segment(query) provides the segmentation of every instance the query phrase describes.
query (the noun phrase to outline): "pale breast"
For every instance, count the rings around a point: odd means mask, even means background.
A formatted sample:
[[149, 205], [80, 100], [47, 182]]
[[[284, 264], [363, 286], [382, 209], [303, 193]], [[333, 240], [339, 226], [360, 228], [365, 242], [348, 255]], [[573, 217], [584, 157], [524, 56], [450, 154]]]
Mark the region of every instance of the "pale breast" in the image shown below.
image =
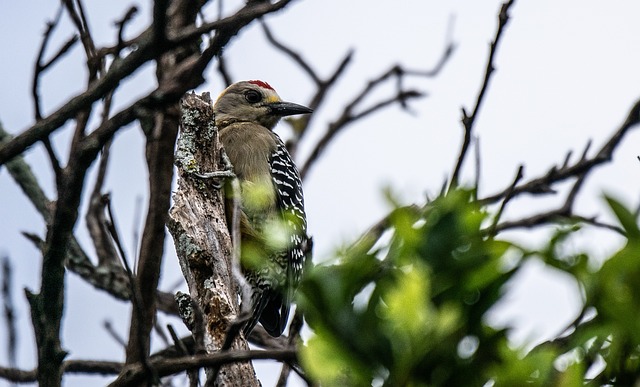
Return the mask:
[[276, 146], [274, 135], [271, 131], [264, 127], [255, 123], [239, 122], [228, 125], [220, 130], [220, 139], [240, 181], [242, 192], [243, 207], [249, 214], [261, 212], [275, 207], [275, 188], [272, 180], [269, 162], [270, 157]]

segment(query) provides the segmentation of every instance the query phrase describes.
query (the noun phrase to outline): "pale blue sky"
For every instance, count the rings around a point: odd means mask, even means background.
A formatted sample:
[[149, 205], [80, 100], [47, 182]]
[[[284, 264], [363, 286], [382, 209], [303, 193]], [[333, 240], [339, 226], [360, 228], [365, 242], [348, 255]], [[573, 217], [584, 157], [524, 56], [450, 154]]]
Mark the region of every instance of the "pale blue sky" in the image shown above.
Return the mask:
[[[292, 3], [284, 12], [266, 18], [276, 36], [302, 53], [322, 75], [327, 76], [351, 47], [357, 49], [351, 65], [326, 106], [316, 112], [311, 138], [318, 138], [326, 124], [338, 116], [337, 110], [369, 81], [396, 62], [412, 69], [430, 69], [442, 53], [448, 32], [457, 44], [456, 53], [438, 78], [415, 81], [415, 87], [430, 93], [428, 98], [411, 102], [412, 116], [395, 107], [367, 118], [338, 137], [304, 182], [310, 230], [315, 239], [316, 259], [327, 259], [340, 244], [352, 240], [388, 211], [381, 189], [390, 185], [404, 202], [423, 202], [425, 193], [435, 194], [453, 167], [461, 138], [460, 107], [471, 108], [479, 88], [501, 1], [494, 0], [423, 1], [303, 0]], [[593, 153], [622, 122], [631, 106], [640, 96], [640, 3], [633, 0], [610, 2], [590, 0], [518, 0], [495, 61], [497, 69], [475, 128], [481, 142], [483, 183], [480, 195], [495, 192], [509, 185], [519, 164], [526, 163], [525, 178], [540, 175], [554, 163], [561, 163], [568, 149], [579, 155], [588, 139], [593, 139]], [[46, 21], [55, 16], [56, 1], [3, 1], [0, 22], [0, 120], [8, 131], [17, 133], [34, 122], [30, 92], [33, 63]], [[579, 295], [574, 286], [556, 273], [534, 264], [516, 281], [506, 303], [496, 312], [495, 322], [516, 325], [515, 341], [545, 339], [575, 317]], [[10, 255], [16, 269], [15, 288], [19, 309], [21, 368], [33, 367], [35, 357], [29, 315], [20, 289], [39, 287], [40, 254], [19, 234], [20, 230], [44, 234], [44, 224], [4, 170], [0, 168], [0, 251]], [[122, 359], [122, 352], [100, 325], [109, 318], [122, 335], [128, 332], [129, 308], [69, 275], [63, 340], [71, 358]], [[283, 99], [305, 104], [312, 95], [312, 83], [279, 53], [267, 46], [257, 23], [234, 39], [226, 51], [231, 75], [239, 79], [262, 79], [274, 86]], [[110, 190], [123, 234], [131, 236], [136, 198], [146, 196], [146, 179], [141, 135], [134, 125], [118, 136], [112, 152], [106, 190]], [[591, 175], [577, 203], [581, 214], [608, 216], [600, 196], [604, 190], [635, 206], [640, 196], [640, 134], [632, 132], [615, 155], [614, 163]], [[85, 77], [79, 45], [55, 70], [46, 74], [41, 84], [45, 113], [53, 111], [65, 99], [84, 87]], [[86, 3], [93, 33], [99, 44], [110, 44], [114, 38], [113, 22], [123, 14], [129, 1], [108, 2], [91, 0]], [[587, 230], [573, 243], [576, 250], [588, 249], [603, 257], [620, 242], [608, 232]], [[154, 87], [151, 66], [126, 81], [114, 100], [120, 106]], [[26, 157], [50, 195], [54, 190], [48, 162], [41, 146], [35, 146]], [[516, 200], [507, 210], [506, 216], [515, 218], [560, 202], [564, 197]], [[164, 290], [182, 277], [169, 243], [162, 280]], [[516, 240], [535, 246], [547, 233], [538, 231], [509, 234]], [[50, 53], [73, 32], [66, 17], [51, 42]], [[210, 66], [207, 84], [199, 88], [216, 94], [224, 87]], [[132, 31], [139, 30], [150, 14], [147, 2], [137, 1], [140, 11]], [[68, 385], [102, 385], [98, 379], [67, 377]], [[56, 135], [55, 144], [61, 155], [66, 153], [69, 131]], [[82, 220], [76, 229], [88, 252], [92, 252]], [[274, 384], [267, 366], [260, 366], [265, 387]], [[0, 364], [6, 364], [5, 338], [0, 332]], [[472, 180], [474, 168], [471, 157], [462, 177]], [[238, 2], [228, 2], [226, 10], [236, 9]], [[303, 159], [309, 151], [308, 143], [302, 149]], [[215, 4], [208, 10], [214, 19]], [[279, 131], [286, 138], [284, 124]], [[455, 19], [451, 32], [448, 22]]]

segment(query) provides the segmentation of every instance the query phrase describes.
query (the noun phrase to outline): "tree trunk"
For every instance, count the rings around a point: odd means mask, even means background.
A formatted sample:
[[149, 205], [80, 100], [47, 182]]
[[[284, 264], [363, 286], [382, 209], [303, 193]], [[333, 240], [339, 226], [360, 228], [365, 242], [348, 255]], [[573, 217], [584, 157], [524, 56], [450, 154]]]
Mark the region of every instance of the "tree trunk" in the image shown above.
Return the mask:
[[[233, 274], [233, 248], [225, 217], [224, 200], [224, 191], [219, 188], [221, 181], [197, 176], [223, 169], [217, 130], [214, 123], [211, 101], [208, 93], [198, 96], [192, 93], [185, 96], [182, 102], [181, 130], [176, 153], [176, 164], [178, 168], [178, 179], [177, 190], [173, 196], [174, 204], [170, 211], [169, 230], [174, 239], [179, 261], [193, 300], [198, 304], [204, 315], [204, 347], [209, 354], [222, 348], [228, 328], [238, 315], [238, 293]], [[226, 365], [219, 370], [216, 385], [227, 386], [260, 386], [250, 361]], [[231, 349], [249, 349], [246, 341], [239, 335], [233, 342]]]

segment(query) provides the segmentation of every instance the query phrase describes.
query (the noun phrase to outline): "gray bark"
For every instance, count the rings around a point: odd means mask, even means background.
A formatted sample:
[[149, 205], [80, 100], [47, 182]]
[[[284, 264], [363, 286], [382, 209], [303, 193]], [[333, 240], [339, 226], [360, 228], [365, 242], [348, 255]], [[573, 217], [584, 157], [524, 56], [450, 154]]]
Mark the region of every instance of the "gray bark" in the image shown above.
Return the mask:
[[[198, 177], [224, 168], [221, 158], [221, 148], [214, 122], [211, 103], [208, 93], [198, 96], [192, 93], [185, 96], [181, 105], [181, 129], [175, 158], [178, 169], [178, 185], [173, 197], [174, 203], [170, 211], [169, 230], [175, 242], [178, 258], [192, 298], [202, 310], [204, 317], [204, 347], [208, 353], [213, 353], [221, 348], [225, 340], [227, 330], [239, 314], [238, 293], [233, 274], [233, 248], [225, 217], [224, 200], [224, 191], [219, 188], [220, 180]], [[223, 366], [219, 370], [216, 385], [225, 386], [260, 386], [250, 361]], [[239, 334], [234, 341], [230, 349], [249, 349], [246, 341]]]

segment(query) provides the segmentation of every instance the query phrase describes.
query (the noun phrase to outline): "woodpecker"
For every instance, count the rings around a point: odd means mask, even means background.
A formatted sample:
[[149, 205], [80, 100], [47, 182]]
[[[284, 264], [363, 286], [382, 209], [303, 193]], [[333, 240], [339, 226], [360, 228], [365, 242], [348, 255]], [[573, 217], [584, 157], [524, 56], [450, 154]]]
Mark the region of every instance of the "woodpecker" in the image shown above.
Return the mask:
[[234, 83], [223, 91], [215, 102], [213, 109], [222, 144], [233, 166], [234, 172], [240, 182], [241, 192], [240, 208], [241, 258], [243, 272], [251, 288], [251, 316], [243, 329], [246, 337], [259, 321], [270, 335], [277, 337], [282, 334], [288, 319], [293, 293], [300, 279], [308, 252], [307, 225], [301, 179], [297, 168], [283, 142], [273, 129], [283, 116], [312, 113], [312, 109], [293, 103], [283, 101], [268, 83], [255, 80]]

